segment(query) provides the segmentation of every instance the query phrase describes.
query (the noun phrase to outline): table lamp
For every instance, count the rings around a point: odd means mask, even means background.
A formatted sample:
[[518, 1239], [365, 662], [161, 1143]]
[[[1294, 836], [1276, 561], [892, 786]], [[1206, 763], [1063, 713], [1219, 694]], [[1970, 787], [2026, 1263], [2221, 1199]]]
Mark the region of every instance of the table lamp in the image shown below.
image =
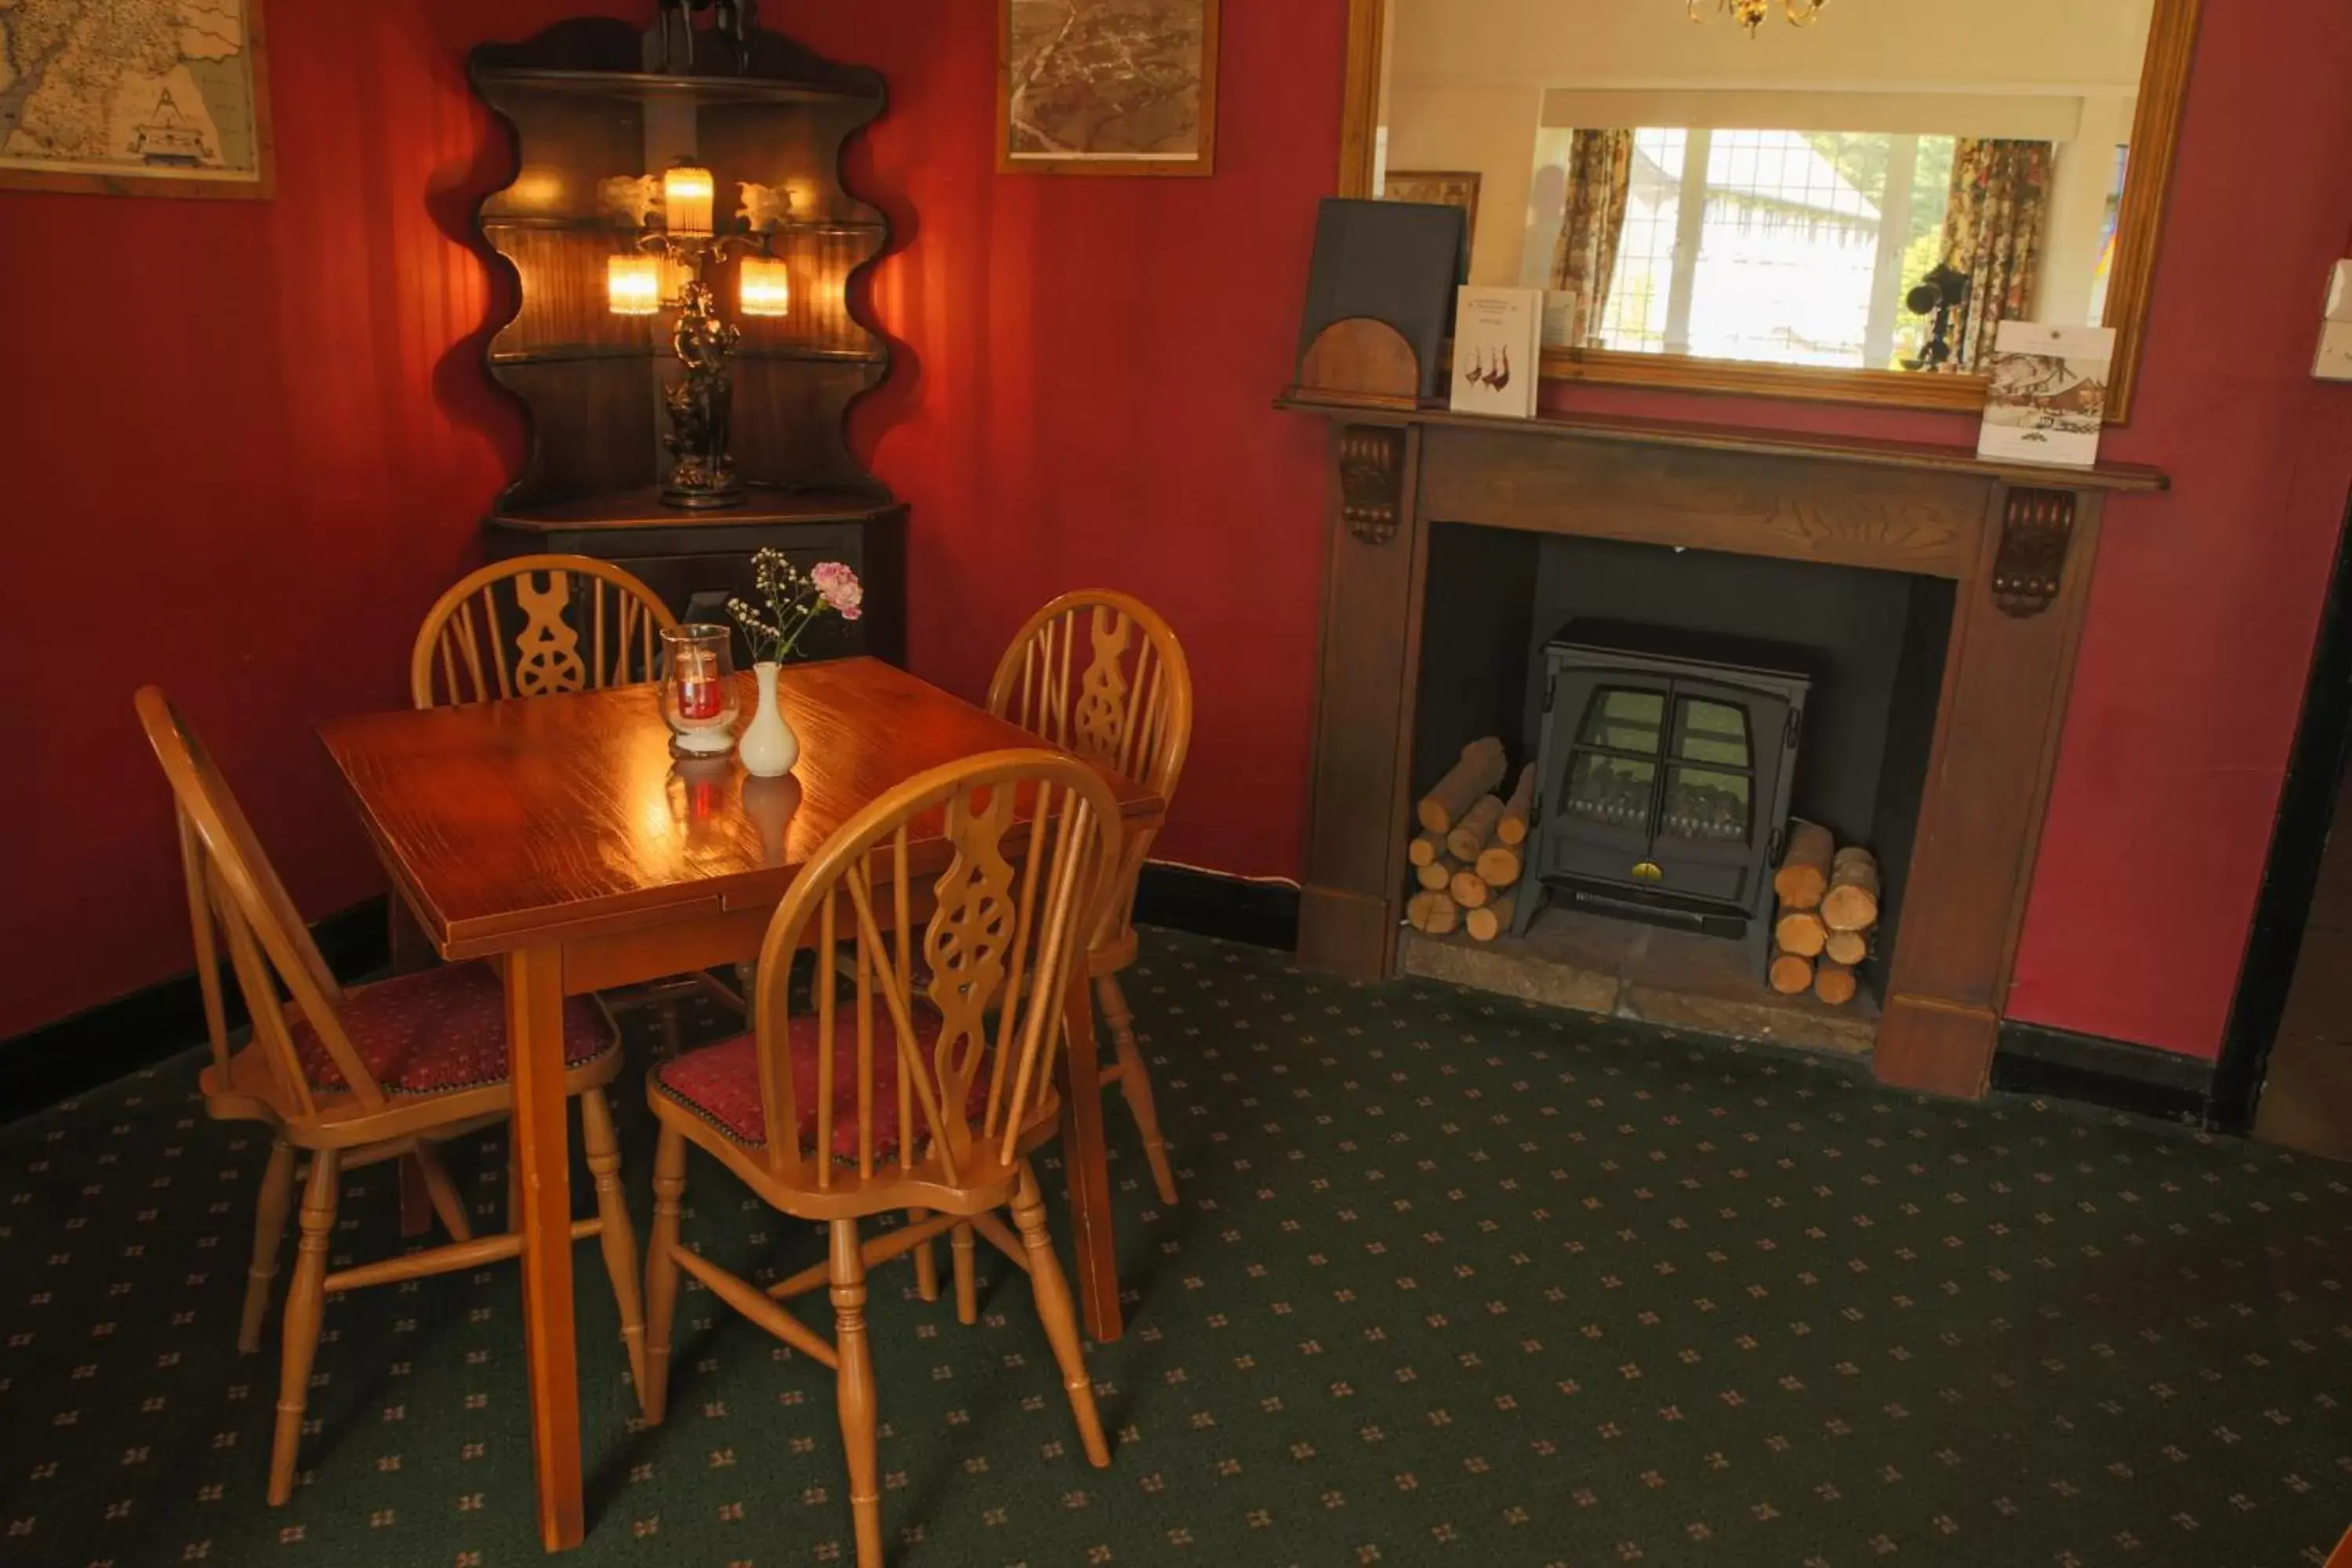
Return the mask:
[[790, 268], [769, 247], [786, 205], [782, 191], [744, 182], [741, 232], [718, 233], [714, 224], [715, 179], [710, 170], [682, 159], [660, 174], [657, 205], [647, 190], [639, 222], [649, 223], [658, 204], [662, 225], [641, 234], [635, 242], [639, 254], [614, 254], [607, 262], [607, 305], [614, 315], [647, 316], [676, 310], [672, 344], [683, 372], [663, 393], [670, 428], [664, 441], [672, 461], [660, 495], [668, 505], [695, 510], [740, 505], [744, 490], [729, 455], [732, 389], [730, 360], [740, 330], [719, 317], [713, 292], [703, 279], [705, 265], [739, 247], [746, 253], [738, 267], [737, 307], [746, 317], [782, 317], [790, 309]]

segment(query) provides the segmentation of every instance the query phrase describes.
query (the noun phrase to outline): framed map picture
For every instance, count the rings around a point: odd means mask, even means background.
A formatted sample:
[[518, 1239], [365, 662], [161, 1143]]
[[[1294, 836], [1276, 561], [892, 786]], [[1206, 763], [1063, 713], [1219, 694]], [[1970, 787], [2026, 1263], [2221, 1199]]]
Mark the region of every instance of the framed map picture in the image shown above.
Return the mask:
[[1463, 209], [1466, 232], [1475, 236], [1482, 174], [1476, 171], [1417, 171], [1390, 170], [1385, 173], [1381, 194], [1384, 200], [1451, 205]]
[[100, 194], [267, 199], [274, 192], [262, 0], [0, 0], [0, 187]]
[[999, 122], [1000, 171], [1050, 174], [1208, 175], [1213, 173], [1219, 0], [997, 0], [1001, 5]]

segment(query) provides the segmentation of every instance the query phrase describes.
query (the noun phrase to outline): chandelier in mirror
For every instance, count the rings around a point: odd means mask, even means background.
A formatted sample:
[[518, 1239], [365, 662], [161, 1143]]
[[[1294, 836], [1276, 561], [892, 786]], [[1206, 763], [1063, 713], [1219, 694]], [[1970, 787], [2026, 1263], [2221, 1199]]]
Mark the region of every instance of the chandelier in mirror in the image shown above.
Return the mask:
[[[1689, 16], [1696, 22], [1706, 22], [1712, 15], [1727, 15], [1755, 36], [1774, 8], [1774, 0], [1687, 0]], [[1830, 0], [1779, 0], [1779, 5], [1790, 24], [1810, 26], [1819, 16]]]

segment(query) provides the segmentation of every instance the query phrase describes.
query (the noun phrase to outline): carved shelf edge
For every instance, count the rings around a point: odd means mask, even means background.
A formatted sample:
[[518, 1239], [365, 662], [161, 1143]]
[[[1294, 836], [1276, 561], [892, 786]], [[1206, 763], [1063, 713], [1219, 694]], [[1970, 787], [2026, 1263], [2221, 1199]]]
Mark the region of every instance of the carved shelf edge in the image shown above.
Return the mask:
[[1368, 545], [1383, 545], [1394, 539], [1402, 511], [1406, 435], [1401, 426], [1346, 424], [1338, 431], [1338, 466], [1340, 481], [1342, 519], [1355, 538]]
[[2105, 462], [2084, 469], [1989, 461], [1969, 448], [1923, 443], [1683, 423], [1641, 421], [1618, 416], [1540, 415], [1527, 420], [1426, 409], [1385, 409], [1356, 402], [1325, 399], [1294, 390], [1276, 399], [1277, 409], [1322, 416], [1358, 428], [1450, 427], [1559, 439], [1574, 439], [1843, 463], [1980, 478], [2021, 489], [2051, 492], [2153, 493], [2169, 489], [2169, 476], [2153, 467]]

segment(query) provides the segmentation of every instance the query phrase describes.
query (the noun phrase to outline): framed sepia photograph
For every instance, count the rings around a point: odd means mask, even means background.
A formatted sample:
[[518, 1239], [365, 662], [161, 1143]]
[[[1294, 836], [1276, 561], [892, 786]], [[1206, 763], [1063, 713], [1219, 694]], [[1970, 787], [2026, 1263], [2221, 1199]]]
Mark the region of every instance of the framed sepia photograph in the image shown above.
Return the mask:
[[1219, 0], [1000, 0], [999, 169], [1007, 173], [1150, 175], [1205, 175], [1213, 174]]
[[45, 0], [44, 5], [0, 4], [0, 188], [123, 195], [266, 199], [275, 192], [262, 0]]
[[1481, 178], [1479, 171], [1422, 171], [1386, 170], [1381, 195], [1384, 200], [1450, 205], [1464, 210], [1466, 233], [1475, 237]]

